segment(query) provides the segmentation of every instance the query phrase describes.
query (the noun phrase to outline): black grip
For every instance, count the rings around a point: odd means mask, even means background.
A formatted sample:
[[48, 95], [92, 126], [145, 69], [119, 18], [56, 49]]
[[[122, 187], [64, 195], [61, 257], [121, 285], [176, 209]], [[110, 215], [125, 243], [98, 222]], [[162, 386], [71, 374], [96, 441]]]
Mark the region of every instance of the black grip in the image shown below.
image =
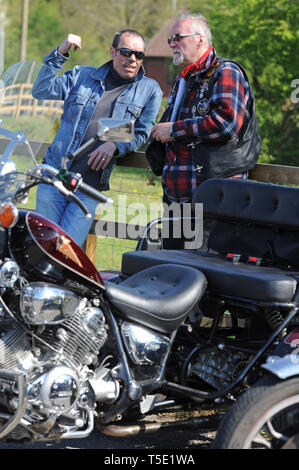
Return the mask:
[[106, 196], [101, 192], [95, 189], [82, 181], [78, 186], [78, 190], [86, 195], [91, 197], [94, 199], [99, 201], [100, 202], [113, 204], [113, 200], [110, 198]]

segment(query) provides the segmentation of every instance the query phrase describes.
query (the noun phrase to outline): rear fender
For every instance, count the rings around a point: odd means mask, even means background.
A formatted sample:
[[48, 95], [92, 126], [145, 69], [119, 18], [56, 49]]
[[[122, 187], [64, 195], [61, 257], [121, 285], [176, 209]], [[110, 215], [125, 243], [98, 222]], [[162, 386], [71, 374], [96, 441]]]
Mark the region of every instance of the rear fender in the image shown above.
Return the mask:
[[299, 348], [297, 347], [292, 353], [282, 357], [275, 356], [271, 356], [267, 359], [266, 363], [261, 366], [261, 367], [277, 377], [282, 380], [284, 380], [294, 376], [299, 375]]
[[267, 358], [266, 363], [262, 365], [262, 367], [281, 379], [285, 379], [289, 378], [299, 374], [299, 329], [294, 329], [279, 343], [275, 350], [273, 355]]

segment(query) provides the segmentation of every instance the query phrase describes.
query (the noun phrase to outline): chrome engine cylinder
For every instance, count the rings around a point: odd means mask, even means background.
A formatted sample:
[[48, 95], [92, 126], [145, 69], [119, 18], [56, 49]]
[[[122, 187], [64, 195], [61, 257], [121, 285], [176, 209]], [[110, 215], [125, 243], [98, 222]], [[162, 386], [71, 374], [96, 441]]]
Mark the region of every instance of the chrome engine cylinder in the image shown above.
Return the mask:
[[56, 349], [64, 357], [68, 364], [77, 367], [83, 364], [91, 364], [93, 360], [99, 352], [107, 339], [107, 334], [104, 314], [101, 309], [96, 307], [86, 306], [81, 309], [68, 320], [61, 325], [53, 326], [48, 326], [40, 336], [41, 339]]
[[5, 325], [1, 325], [2, 329], [0, 336], [0, 369], [15, 370], [20, 370], [20, 366], [23, 369], [28, 360], [31, 356], [31, 350], [30, 345], [28, 339], [21, 326], [12, 320], [7, 322], [6, 320]]

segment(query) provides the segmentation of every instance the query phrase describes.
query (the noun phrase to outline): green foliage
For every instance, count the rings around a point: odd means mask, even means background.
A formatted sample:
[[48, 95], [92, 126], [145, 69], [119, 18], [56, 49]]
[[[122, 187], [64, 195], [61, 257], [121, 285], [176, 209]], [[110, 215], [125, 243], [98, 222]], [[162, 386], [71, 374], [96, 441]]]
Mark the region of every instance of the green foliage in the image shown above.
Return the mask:
[[239, 61], [245, 66], [252, 84], [256, 100], [256, 105], [262, 142], [262, 152], [260, 161], [298, 166], [299, 162], [298, 143], [298, 104], [291, 101], [292, 90], [291, 85], [293, 80], [298, 78], [298, 53], [296, 53], [299, 38], [298, 21], [298, 4], [292, 0], [249, 0], [242, 2], [235, 0], [214, 0], [212, 7], [205, 5], [203, 9], [199, 8], [197, 0], [191, 0], [192, 12], [201, 12], [208, 18], [213, 34], [213, 42], [219, 55]]
[[[96, 65], [100, 64], [109, 59], [109, 50], [114, 32], [127, 27], [137, 29], [149, 40], [172, 15], [172, 7], [176, 2], [177, 10], [190, 7], [190, 11], [204, 14], [210, 23], [213, 35], [213, 42], [219, 55], [239, 61], [246, 67], [255, 94], [260, 133], [262, 138], [262, 152], [260, 161], [292, 165], [298, 165], [299, 158], [297, 140], [299, 123], [298, 116], [298, 92], [291, 87], [295, 80], [299, 81], [298, 70], [298, 3], [292, 0], [248, 0], [244, 3], [237, 0], [215, 0], [211, 2], [207, 0], [167, 0], [111, 0], [107, 2], [102, 0], [30, 0], [30, 7], [27, 55], [28, 59], [40, 60], [55, 47], [59, 45], [69, 32], [82, 36], [82, 50], [72, 54], [64, 68], [69, 68], [78, 63]], [[1, 11], [0, 20], [5, 28], [5, 67], [18, 61], [21, 35], [21, 7], [23, 0], [0, 0]]]

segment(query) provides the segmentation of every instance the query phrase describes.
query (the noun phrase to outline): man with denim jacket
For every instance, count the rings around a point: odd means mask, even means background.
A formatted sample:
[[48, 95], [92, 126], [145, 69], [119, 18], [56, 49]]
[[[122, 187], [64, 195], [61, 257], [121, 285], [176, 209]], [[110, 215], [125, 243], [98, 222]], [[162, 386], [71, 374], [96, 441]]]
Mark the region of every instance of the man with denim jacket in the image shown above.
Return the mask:
[[[157, 82], [145, 76], [142, 61], [144, 56], [145, 42], [141, 34], [135, 30], [128, 29], [115, 33], [110, 51], [111, 60], [98, 68], [90, 66], [77, 66], [61, 75], [58, 75], [68, 58], [70, 49], [81, 49], [81, 38], [70, 33], [63, 42], [44, 59], [44, 64], [34, 84], [32, 93], [35, 98], [64, 100], [64, 110], [59, 128], [53, 142], [48, 148], [44, 158], [45, 162], [57, 168], [61, 167], [62, 157], [72, 153], [83, 143], [96, 133], [96, 123], [99, 118], [109, 117], [134, 120], [134, 139], [130, 142], [98, 142], [86, 151], [78, 155], [74, 161], [70, 161], [68, 168], [81, 174], [85, 182], [99, 190], [104, 191], [109, 189], [109, 178], [118, 158], [135, 151], [148, 139], [152, 126], [160, 107], [162, 96], [161, 90]], [[84, 244], [94, 218], [97, 205], [97, 201], [80, 193], [77, 194], [94, 217], [87, 221], [81, 209], [73, 202], [64, 197], [56, 188], [46, 185], [38, 185], [36, 210], [58, 224], [80, 245]]]

